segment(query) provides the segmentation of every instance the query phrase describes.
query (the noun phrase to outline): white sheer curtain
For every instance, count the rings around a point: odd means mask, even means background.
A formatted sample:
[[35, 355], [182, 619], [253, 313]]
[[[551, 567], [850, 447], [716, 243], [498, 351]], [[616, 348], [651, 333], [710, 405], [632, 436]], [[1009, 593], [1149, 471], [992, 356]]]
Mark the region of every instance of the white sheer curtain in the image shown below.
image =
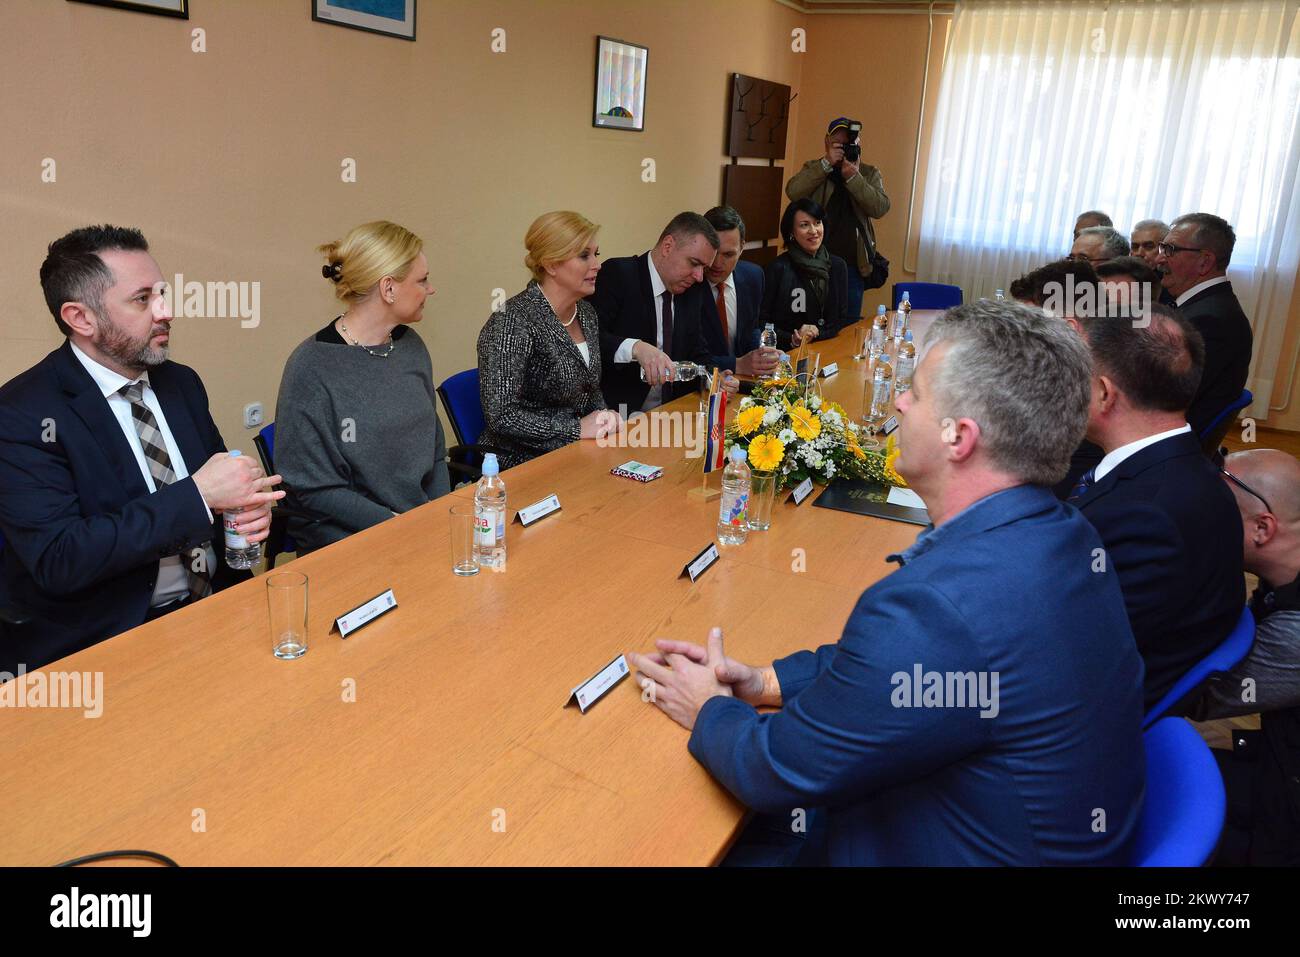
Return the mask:
[[1300, 262], [1300, 41], [1299, 0], [1061, 0], [1057, 2], [960, 2], [952, 24], [929, 157], [918, 257], [918, 279], [962, 285], [968, 301], [1009, 285], [1011, 278], [1069, 252], [1075, 215], [1087, 209], [1103, 209], [1125, 235], [1135, 221], [1205, 210], [1232, 223], [1238, 237], [1229, 275], [1254, 328], [1255, 350], [1249, 386], [1257, 397], [1251, 413], [1263, 419], [1276, 376], [1291, 375], [1280, 345]]

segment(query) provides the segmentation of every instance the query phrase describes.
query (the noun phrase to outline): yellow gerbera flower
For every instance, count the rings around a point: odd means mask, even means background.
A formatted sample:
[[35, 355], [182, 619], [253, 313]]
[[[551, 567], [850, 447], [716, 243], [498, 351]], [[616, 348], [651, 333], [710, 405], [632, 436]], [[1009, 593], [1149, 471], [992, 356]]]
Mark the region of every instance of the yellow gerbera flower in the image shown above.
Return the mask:
[[898, 487], [907, 487], [907, 483], [896, 470], [894, 465], [902, 451], [894, 441], [894, 437], [892, 434], [888, 439], [884, 472], [889, 481]]
[[791, 420], [791, 428], [799, 438], [805, 441], [812, 441], [820, 435], [822, 427], [821, 419], [801, 402], [791, 406], [787, 403], [787, 410]]
[[777, 469], [783, 460], [785, 449], [784, 444], [774, 436], [766, 435], [759, 435], [750, 442], [748, 449], [748, 457], [753, 468], [763, 471], [773, 471]]
[[754, 405], [739, 412], [736, 422], [738, 433], [743, 436], [749, 436], [761, 426], [766, 409], [760, 405]]

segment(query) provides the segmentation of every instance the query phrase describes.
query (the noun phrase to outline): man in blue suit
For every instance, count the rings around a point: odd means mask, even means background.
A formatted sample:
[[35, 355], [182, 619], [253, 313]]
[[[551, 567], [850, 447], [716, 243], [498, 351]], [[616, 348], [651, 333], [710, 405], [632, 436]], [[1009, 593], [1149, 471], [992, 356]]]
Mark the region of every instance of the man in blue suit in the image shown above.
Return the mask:
[[1145, 663], [1145, 706], [1154, 705], [1193, 664], [1227, 638], [1242, 614], [1245, 598], [1242, 558], [1242, 521], [1233, 495], [1205, 454], [1186, 417], [1197, 391], [1207, 354], [1198, 330], [1176, 310], [1159, 304], [1152, 306], [1149, 323], [1140, 325], [1123, 318], [1089, 318], [1080, 324], [1095, 363], [1087, 437], [1106, 453], [1096, 467], [1083, 475], [1071, 499], [1101, 535], [1108, 563], [1118, 574], [1133, 632]]
[[[719, 628], [705, 646], [661, 640], [657, 654], [631, 656], [655, 705], [692, 731], [690, 752], [737, 798], [763, 814], [784, 816], [786, 827], [823, 808], [826, 853], [831, 863], [895, 865], [1018, 864], [1123, 864], [1138, 820], [1144, 784], [1140, 663], [1115, 573], [1094, 563], [1102, 544], [1087, 520], [1051, 494], [1085, 428], [1090, 363], [1084, 344], [1068, 325], [1020, 304], [981, 301], [954, 308], [934, 323], [911, 390], [898, 398], [901, 454], [895, 465], [926, 503], [933, 522], [903, 554], [889, 557], [902, 567], [863, 593], [837, 642], [756, 668], [725, 657]], [[1005, 375], [1006, 369], [1034, 369], [1035, 376]]]
[[740, 260], [745, 240], [745, 225], [737, 210], [729, 206], [717, 206], [703, 214], [718, 235], [719, 243], [717, 255], [704, 274], [709, 294], [701, 324], [715, 367], [732, 370], [741, 375], [762, 376], [775, 371], [779, 352], [776, 348], [759, 348], [758, 316], [763, 294], [764, 272], [758, 265]]
[[33, 620], [0, 637], [0, 672], [35, 668], [186, 605], [236, 580], [224, 563], [222, 513], [237, 533], [256, 543], [268, 535], [270, 503], [285, 493], [268, 489], [280, 476], [265, 476], [253, 456], [230, 457], [209, 412], [206, 393], [195, 371], [167, 360], [172, 318], [159, 268], [139, 230], [96, 225], [73, 231], [52, 243], [39, 273], [46, 301], [66, 342], [0, 389], [0, 530], [5, 540], [0, 585], [6, 603], [21, 608]]

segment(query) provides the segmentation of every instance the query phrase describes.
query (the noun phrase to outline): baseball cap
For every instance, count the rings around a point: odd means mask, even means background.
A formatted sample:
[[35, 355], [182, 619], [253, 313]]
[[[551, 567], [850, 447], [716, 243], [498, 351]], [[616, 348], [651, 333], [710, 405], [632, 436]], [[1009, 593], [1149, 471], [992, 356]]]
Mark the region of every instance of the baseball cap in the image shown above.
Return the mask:
[[830, 122], [827, 131], [827, 135], [834, 133], [838, 129], [850, 130], [852, 125], [862, 126], [859, 122], [846, 117], [841, 116], [834, 119]]

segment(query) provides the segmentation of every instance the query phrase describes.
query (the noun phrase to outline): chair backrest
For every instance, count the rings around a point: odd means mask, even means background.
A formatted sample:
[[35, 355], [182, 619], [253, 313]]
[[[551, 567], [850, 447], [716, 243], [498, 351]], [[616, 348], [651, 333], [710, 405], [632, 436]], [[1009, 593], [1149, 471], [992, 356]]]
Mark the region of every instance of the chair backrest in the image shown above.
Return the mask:
[[485, 426], [480, 397], [478, 368], [475, 367], [453, 375], [437, 387], [437, 392], [444, 406], [459, 445], [470, 445], [477, 444]]
[[271, 422], [264, 426], [254, 438], [254, 443], [261, 459], [263, 467], [268, 475], [275, 473], [274, 464], [275, 423]]
[[945, 309], [963, 304], [963, 294], [960, 286], [923, 282], [894, 283], [892, 294], [892, 308], [896, 309], [904, 291], [909, 292], [909, 300], [915, 309]]
[[1255, 622], [1250, 608], [1246, 606], [1233, 630], [1223, 642], [1189, 669], [1159, 701], [1146, 713], [1143, 723], [1144, 728], [1152, 725], [1184, 699], [1194, 692], [1214, 673], [1228, 671], [1246, 657], [1254, 640]]
[[[1248, 390], [1243, 390], [1242, 394], [1225, 408], [1206, 426], [1201, 430], [1199, 438], [1205, 440], [1214, 434], [1216, 429], [1227, 421], [1237, 412], [1253, 403], [1253, 394]], [[1222, 439], [1222, 433], [1217, 437]]]
[[1226, 793], [1217, 764], [1205, 740], [1189, 723], [1180, 718], [1165, 718], [1146, 730], [1143, 735], [1146, 764], [1145, 798], [1132, 850], [1132, 865], [1146, 867], [1197, 867], [1206, 864], [1214, 852], [1221, 834], [1226, 812]]

